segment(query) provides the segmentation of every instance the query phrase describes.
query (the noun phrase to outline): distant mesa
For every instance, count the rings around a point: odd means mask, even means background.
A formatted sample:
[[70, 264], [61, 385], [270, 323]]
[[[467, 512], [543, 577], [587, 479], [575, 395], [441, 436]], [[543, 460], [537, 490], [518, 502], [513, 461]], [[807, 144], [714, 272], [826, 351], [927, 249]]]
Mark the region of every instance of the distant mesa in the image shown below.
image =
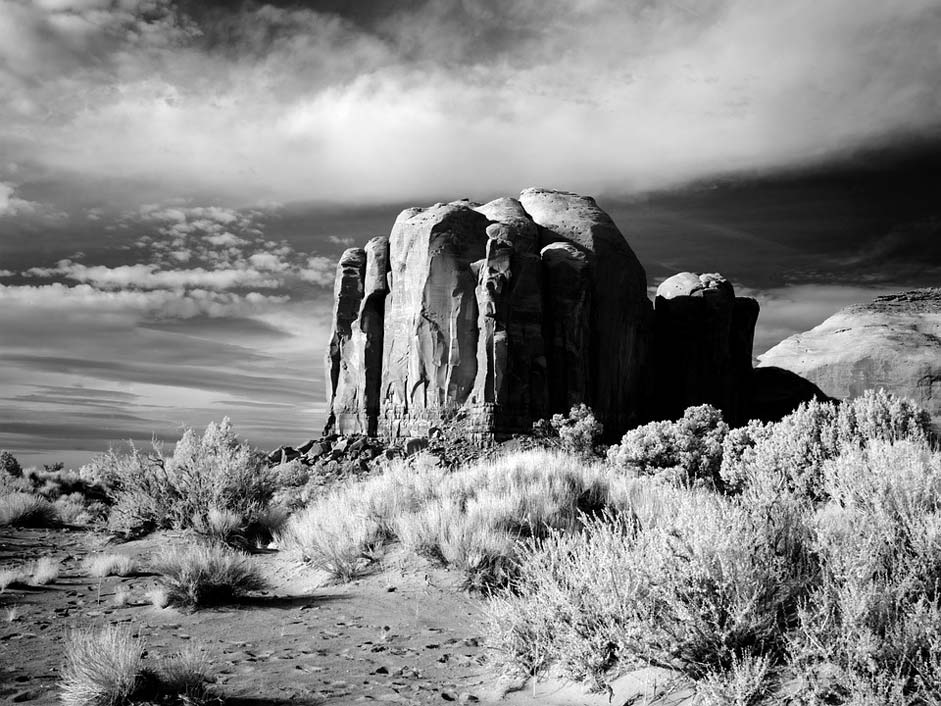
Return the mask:
[[760, 370], [771, 367], [783, 368], [811, 381], [826, 395], [843, 399], [857, 397], [866, 390], [883, 388], [897, 395], [910, 398], [931, 414], [935, 428], [941, 431], [941, 288], [927, 288], [876, 298], [872, 303], [847, 307], [809, 331], [791, 336], [760, 356]]
[[679, 273], [660, 284], [654, 305], [648, 299], [646, 271], [613, 221], [592, 198], [561, 191], [528, 188], [517, 198], [503, 197], [485, 204], [464, 200], [406, 209], [397, 217], [390, 234], [344, 252], [337, 267], [332, 328], [326, 359], [329, 409], [327, 433], [376, 435], [388, 438], [422, 437], [445, 425], [458, 423], [466, 436], [479, 442], [531, 431], [533, 422], [581, 403], [590, 405], [611, 439], [640, 423], [653, 419], [678, 418], [688, 406], [708, 403], [720, 408], [731, 423], [741, 424], [759, 413], [780, 418], [800, 402], [823, 393], [795, 374], [754, 376], [751, 348], [760, 305], [752, 298], [736, 297], [731, 283], [719, 274]]

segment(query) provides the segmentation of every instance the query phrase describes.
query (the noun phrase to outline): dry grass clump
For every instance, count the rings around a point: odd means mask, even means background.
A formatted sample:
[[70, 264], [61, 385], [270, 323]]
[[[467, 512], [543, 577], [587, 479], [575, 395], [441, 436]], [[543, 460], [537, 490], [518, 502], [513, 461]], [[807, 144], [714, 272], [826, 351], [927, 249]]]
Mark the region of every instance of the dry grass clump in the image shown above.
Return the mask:
[[58, 578], [61, 568], [61, 562], [50, 557], [42, 557], [33, 565], [32, 569], [31, 584], [39, 586], [46, 585]]
[[50, 557], [42, 557], [36, 561], [22, 566], [0, 569], [0, 592], [9, 587], [23, 587], [47, 585], [58, 578], [61, 568], [61, 562]]
[[31, 572], [27, 567], [14, 567], [10, 568], [0, 569], [0, 593], [9, 587], [28, 586], [30, 581]]
[[84, 560], [83, 565], [84, 570], [90, 577], [101, 578], [109, 576], [127, 576], [135, 572], [136, 568], [135, 562], [133, 558], [124, 554], [97, 554], [88, 557]]
[[61, 702], [67, 706], [119, 706], [126, 703], [139, 686], [141, 681], [144, 648], [142, 639], [134, 635], [130, 627], [108, 626], [96, 631], [73, 631], [67, 635], [65, 648], [66, 662], [61, 679]]
[[25, 492], [14, 492], [0, 497], [0, 526], [45, 527], [50, 527], [58, 524], [58, 515], [53, 504], [41, 496]]
[[506, 584], [515, 570], [515, 551], [521, 539], [544, 535], [553, 528], [569, 530], [581, 525], [583, 513], [590, 515], [615, 506], [627, 481], [613, 477], [612, 471], [564, 452], [526, 451], [451, 472], [437, 468], [412, 468], [400, 462], [376, 477], [340, 487], [290, 519], [280, 540], [284, 546], [298, 550], [303, 559], [346, 581], [377, 557], [383, 545], [396, 540], [408, 549], [465, 572], [469, 587], [486, 588]]
[[266, 583], [257, 568], [245, 554], [221, 545], [189, 545], [191, 546], [167, 548], [151, 562], [151, 568], [160, 575], [168, 604], [194, 609], [211, 604], [228, 602], [242, 593], [264, 589]]
[[96, 630], [76, 630], [68, 634], [66, 641], [66, 662], [60, 682], [61, 700], [65, 706], [121, 706], [132, 703], [177, 703], [195, 705], [208, 703], [212, 697], [208, 685], [212, 677], [211, 665], [205, 655], [193, 648], [174, 656], [161, 660], [155, 668], [145, 666], [144, 642], [129, 627], [107, 626]]

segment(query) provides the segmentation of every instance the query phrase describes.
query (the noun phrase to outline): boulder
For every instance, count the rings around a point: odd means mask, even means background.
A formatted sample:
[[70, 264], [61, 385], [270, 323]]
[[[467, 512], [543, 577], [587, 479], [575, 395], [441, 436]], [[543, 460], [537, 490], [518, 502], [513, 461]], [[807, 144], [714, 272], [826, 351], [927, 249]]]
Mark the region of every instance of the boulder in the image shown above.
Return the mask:
[[678, 419], [687, 407], [702, 404], [710, 404], [722, 410], [727, 421], [738, 425], [748, 420], [748, 398], [751, 385], [752, 349], [758, 305], [754, 299], [736, 298], [732, 284], [719, 274], [698, 274], [683, 272], [669, 278], [659, 285], [655, 302], [654, 372], [656, 393], [653, 404], [654, 416], [663, 419]]
[[360, 411], [363, 405], [360, 393], [362, 379], [364, 374], [361, 356], [356, 354], [357, 347], [351, 344], [354, 323], [358, 318], [364, 291], [364, 278], [367, 253], [361, 248], [350, 248], [343, 253], [338, 264], [334, 292], [333, 322], [326, 357], [328, 412], [327, 430], [336, 429], [342, 433], [360, 427]]
[[[591, 269], [591, 292], [587, 326], [590, 333], [584, 342], [580, 365], [586, 369], [574, 377], [586, 378], [587, 392], [579, 401], [587, 403], [610, 432], [623, 430], [643, 417], [648, 392], [645, 371], [649, 354], [649, 339], [651, 320], [651, 305], [646, 292], [646, 273], [624, 237], [608, 214], [598, 207], [594, 199], [567, 192], [528, 188], [519, 195], [522, 206], [539, 228], [540, 248], [557, 242], [566, 243], [582, 253]], [[560, 395], [556, 389], [569, 386], [562, 378], [572, 377], [568, 371], [552, 366], [550, 361], [548, 387], [555, 401], [572, 397], [568, 393]], [[544, 321], [555, 327], [547, 313]], [[554, 406], [552, 411], [568, 411]]]
[[812, 330], [789, 337], [759, 357], [759, 369], [773, 366], [790, 371], [808, 380], [829, 396], [841, 399], [855, 398], [868, 389], [884, 389], [888, 392], [912, 399], [930, 413], [936, 429], [941, 429], [941, 288], [928, 288], [877, 298], [871, 304], [850, 306], [834, 315]]

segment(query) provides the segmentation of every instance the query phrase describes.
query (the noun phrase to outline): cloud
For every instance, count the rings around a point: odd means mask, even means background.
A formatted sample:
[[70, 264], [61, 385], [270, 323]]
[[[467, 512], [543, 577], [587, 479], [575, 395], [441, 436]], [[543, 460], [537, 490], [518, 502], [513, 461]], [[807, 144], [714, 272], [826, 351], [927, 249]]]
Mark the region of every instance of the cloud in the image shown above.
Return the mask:
[[711, 175], [800, 165], [893, 137], [936, 134], [941, 112], [940, 61], [936, 46], [941, 10], [934, 0], [863, 4], [855, 0], [711, 0], [693, 5], [662, 0], [640, 3], [599, 0], [504, 3], [493, 0], [415, 3], [360, 23], [312, 10], [247, 5], [188, 17], [166, 1], [22, 3], [0, 0], [0, 90], [15, 99], [0, 110], [0, 149], [36, 174], [104, 180], [117, 176], [169, 196], [209, 192], [238, 204], [300, 200], [383, 202], [431, 195], [491, 194], [537, 183], [607, 193], [665, 186]]
[[39, 204], [19, 198], [14, 196], [15, 190], [12, 185], [0, 182], [0, 217], [7, 216], [15, 216], [25, 214], [33, 214], [38, 210]]

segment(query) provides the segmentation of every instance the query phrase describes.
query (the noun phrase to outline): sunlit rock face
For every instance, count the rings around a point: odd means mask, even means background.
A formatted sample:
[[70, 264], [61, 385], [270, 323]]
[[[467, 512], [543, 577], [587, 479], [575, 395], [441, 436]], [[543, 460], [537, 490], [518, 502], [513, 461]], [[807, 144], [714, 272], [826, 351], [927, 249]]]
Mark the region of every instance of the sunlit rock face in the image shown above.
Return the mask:
[[731, 285], [719, 275], [680, 274], [661, 285], [656, 316], [648, 296], [646, 274], [615, 222], [591, 198], [560, 191], [527, 188], [518, 198], [503, 197], [483, 205], [465, 200], [406, 210], [399, 215], [388, 238], [373, 238], [363, 250], [346, 251], [338, 268], [333, 331], [328, 356], [331, 430], [341, 433], [368, 433], [390, 437], [421, 436], [442, 425], [458, 421], [466, 433], [479, 441], [531, 430], [532, 422], [581, 403], [589, 405], [612, 437], [645, 420], [680, 416], [687, 405], [710, 402], [736, 416], [743, 415], [757, 302], [735, 297]]
[[659, 285], [655, 301], [655, 325], [654, 348], [655, 394], [653, 398], [653, 413], [657, 418], [676, 419], [690, 406], [708, 403], [722, 410], [727, 421], [738, 424], [748, 420], [752, 369], [752, 348], [759, 307], [754, 299], [735, 296], [733, 286], [720, 274], [697, 274], [685, 272], [670, 277]]
[[848, 306], [810, 331], [791, 336], [759, 357], [760, 368], [775, 367], [793, 372], [809, 380], [827, 395], [835, 398], [846, 399], [858, 396], [868, 389], [882, 389], [912, 399], [930, 413], [936, 430], [941, 431], [941, 288], [927, 288], [877, 298], [871, 304]]

